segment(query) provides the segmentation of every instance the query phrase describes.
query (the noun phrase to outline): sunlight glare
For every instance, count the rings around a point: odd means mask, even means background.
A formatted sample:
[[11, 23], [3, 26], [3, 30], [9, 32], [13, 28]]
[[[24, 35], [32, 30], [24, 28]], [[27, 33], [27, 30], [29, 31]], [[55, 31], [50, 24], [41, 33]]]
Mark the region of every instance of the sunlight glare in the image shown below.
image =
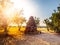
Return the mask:
[[30, 1], [24, 0], [12, 0], [10, 1], [14, 3], [14, 8], [18, 10], [21, 10], [23, 7], [23, 16], [27, 18], [27, 20], [29, 16], [31, 16], [34, 11], [34, 9], [30, 3], [28, 2]]

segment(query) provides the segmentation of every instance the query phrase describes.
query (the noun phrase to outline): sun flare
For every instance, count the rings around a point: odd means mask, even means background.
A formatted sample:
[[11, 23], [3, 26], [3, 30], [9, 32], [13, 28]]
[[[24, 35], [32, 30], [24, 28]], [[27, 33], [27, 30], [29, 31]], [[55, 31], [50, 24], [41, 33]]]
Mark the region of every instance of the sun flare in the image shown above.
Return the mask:
[[22, 11], [22, 16], [26, 17], [27, 20], [31, 15], [33, 15], [35, 10], [33, 6], [32, 4], [31, 6], [31, 2], [28, 1], [30, 0], [10, 0], [10, 2], [6, 1], [5, 4], [4, 2], [5, 8], [3, 8], [4, 12], [3, 10], [3, 14], [7, 16], [9, 18], [13, 17], [15, 14], [16, 13], [21, 11], [22, 9], [23, 13]]
[[29, 4], [29, 1], [25, 0], [12, 0], [10, 1], [14, 3], [14, 6], [13, 7], [17, 10], [19, 11], [20, 10], [23, 8], [23, 16], [27, 18], [31, 15], [32, 15], [34, 7], [33, 9], [32, 5]]

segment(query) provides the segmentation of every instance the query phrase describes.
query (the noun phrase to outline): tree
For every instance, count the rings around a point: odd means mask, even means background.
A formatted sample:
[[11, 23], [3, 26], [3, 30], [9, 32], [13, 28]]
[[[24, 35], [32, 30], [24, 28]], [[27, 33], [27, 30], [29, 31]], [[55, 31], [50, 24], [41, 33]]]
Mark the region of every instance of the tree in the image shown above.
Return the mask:
[[37, 31], [37, 26], [33, 17], [34, 16], [30, 16], [29, 21], [28, 21], [26, 26], [25, 33], [31, 33], [32, 32], [33, 33]]
[[49, 27], [50, 23], [48, 19], [45, 19], [44, 22], [46, 25], [48, 31], [49, 31]]
[[0, 15], [0, 25], [3, 29], [4, 27], [5, 34], [7, 34], [7, 19], [3, 16], [5, 15]]
[[53, 13], [51, 17], [52, 22], [54, 31], [56, 32], [60, 32], [60, 12], [55, 12], [57, 13]]
[[[4, 15], [4, 10], [5, 12], [6, 8], [8, 8], [6, 4], [8, 4], [8, 1], [6, 0], [1, 0], [0, 5], [0, 26], [5, 29], [4, 30], [5, 34], [7, 34], [7, 28], [9, 23], [8, 22], [9, 19], [8, 18], [6, 15], [5, 13]], [[10, 4], [11, 4], [11, 3], [10, 2]]]
[[[54, 10], [54, 14], [53, 12], [52, 15], [49, 19], [45, 20], [46, 25], [48, 25], [50, 29], [54, 30], [56, 32], [60, 33], [60, 6], [56, 8], [58, 8], [58, 11]], [[48, 21], [47, 22], [47, 20], [48, 20]]]
[[14, 24], [15, 22], [18, 26], [20, 32], [20, 29], [23, 23], [26, 22], [26, 19], [22, 16], [21, 15], [22, 12], [20, 10], [20, 13], [17, 12], [13, 18]]
[[35, 17], [34, 19], [36, 24], [37, 24], [37, 27], [40, 23], [40, 18]]

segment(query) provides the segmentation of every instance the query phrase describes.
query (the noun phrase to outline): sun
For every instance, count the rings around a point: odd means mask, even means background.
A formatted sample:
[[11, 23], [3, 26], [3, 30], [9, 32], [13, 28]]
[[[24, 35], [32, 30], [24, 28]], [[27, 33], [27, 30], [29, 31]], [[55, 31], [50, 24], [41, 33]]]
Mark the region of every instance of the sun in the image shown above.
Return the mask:
[[[31, 2], [29, 2], [29, 0], [10, 0], [10, 2], [5, 2], [7, 5], [6, 5], [6, 8], [3, 9], [4, 10], [3, 13], [4, 13], [4, 15], [6, 15], [8, 18], [12, 18], [14, 16], [16, 12], [18, 12], [23, 9], [23, 13], [22, 16], [26, 17], [27, 20], [28, 18], [34, 14], [35, 9], [34, 9], [33, 5], [31, 5]], [[10, 2], [12, 2], [10, 3]], [[11, 4], [12, 3], [12, 4]]]
[[13, 7], [17, 10], [19, 11], [20, 10], [23, 8], [23, 16], [27, 18], [27, 20], [29, 16], [31, 16], [34, 11], [34, 9], [30, 3], [28, 2], [30, 1], [24, 0], [12, 0], [10, 1], [14, 3], [14, 6]]

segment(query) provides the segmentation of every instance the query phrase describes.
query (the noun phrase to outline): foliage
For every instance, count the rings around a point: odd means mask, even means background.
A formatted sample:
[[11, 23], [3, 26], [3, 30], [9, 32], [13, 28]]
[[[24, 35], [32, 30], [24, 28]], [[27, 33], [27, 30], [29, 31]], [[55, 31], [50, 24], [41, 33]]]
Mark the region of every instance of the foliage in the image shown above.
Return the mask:
[[47, 30], [49, 31], [49, 21], [50, 20], [46, 19], [45, 18], [44, 23], [46, 23]]
[[[7, 9], [5, 8], [8, 8], [6, 4], [8, 4], [8, 1], [6, 0], [1, 0], [0, 5], [0, 27], [4, 28], [5, 34], [7, 34], [7, 27], [9, 23], [8, 20], [9, 20], [5, 13], [3, 12]], [[11, 4], [11, 3], [10, 2], [10, 4]]]
[[29, 19], [29, 21], [27, 23], [25, 33], [31, 33], [32, 31], [32, 33], [36, 31], [37, 31], [37, 26], [33, 17], [32, 15]]
[[53, 14], [52, 12], [52, 16], [48, 19], [45, 19], [45, 22], [48, 27], [56, 32], [60, 33], [60, 12], [59, 7], [57, 13], [55, 10]]
[[18, 25], [19, 31], [21, 27], [24, 22], [26, 22], [26, 21], [25, 17], [21, 16], [21, 14], [18, 14], [18, 11], [13, 18], [14, 23], [16, 23]]
[[34, 19], [36, 24], [37, 24], [38, 27], [40, 23], [40, 18], [35, 17], [35, 19]]

